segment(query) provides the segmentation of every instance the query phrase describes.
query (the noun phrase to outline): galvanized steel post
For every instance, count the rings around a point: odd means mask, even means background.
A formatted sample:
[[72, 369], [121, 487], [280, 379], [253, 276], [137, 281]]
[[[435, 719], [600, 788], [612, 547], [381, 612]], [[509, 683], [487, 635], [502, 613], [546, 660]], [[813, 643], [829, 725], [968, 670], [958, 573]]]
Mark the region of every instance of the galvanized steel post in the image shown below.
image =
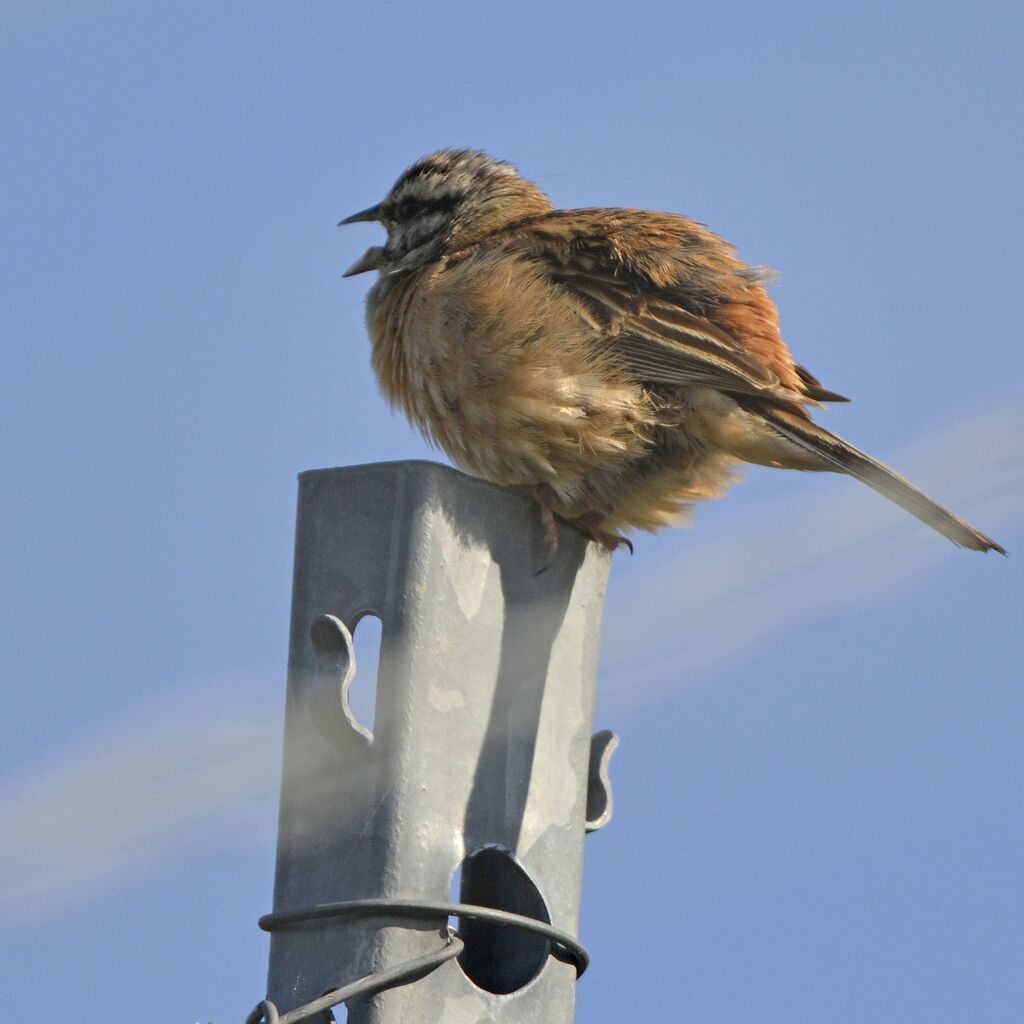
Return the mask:
[[[561, 528], [557, 559], [543, 574], [540, 516], [532, 499], [429, 462], [407, 462], [308, 472], [300, 477], [283, 773], [271, 947], [268, 998], [282, 1014], [346, 983], [438, 949], [446, 912], [428, 905], [453, 900], [545, 921], [538, 933], [462, 915], [457, 928], [466, 944], [461, 955], [406, 985], [348, 1002], [350, 1024], [396, 1024], [413, 1021], [569, 1024], [573, 1017], [575, 979], [586, 958], [572, 943], [578, 920], [584, 835], [611, 816], [605, 772], [614, 736], [590, 736], [601, 618], [609, 557], [570, 529]], [[355, 719], [346, 700], [355, 669], [350, 635], [368, 612], [383, 620], [373, 733]], [[449, 896], [456, 873], [461, 873], [461, 892]], [[330, 904], [321, 914], [293, 913]]]

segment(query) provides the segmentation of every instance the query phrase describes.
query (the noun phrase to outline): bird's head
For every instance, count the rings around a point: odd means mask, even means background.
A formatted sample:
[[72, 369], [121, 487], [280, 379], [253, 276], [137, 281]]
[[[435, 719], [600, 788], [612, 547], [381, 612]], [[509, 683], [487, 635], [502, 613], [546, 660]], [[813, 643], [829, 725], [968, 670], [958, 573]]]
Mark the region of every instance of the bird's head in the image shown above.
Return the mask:
[[372, 248], [346, 272], [345, 277], [376, 268], [385, 274], [421, 268], [508, 225], [551, 210], [553, 204], [537, 186], [519, 176], [514, 166], [473, 150], [444, 150], [422, 158], [406, 170], [380, 203], [340, 221], [341, 225], [365, 221], [380, 221], [389, 233], [385, 246]]

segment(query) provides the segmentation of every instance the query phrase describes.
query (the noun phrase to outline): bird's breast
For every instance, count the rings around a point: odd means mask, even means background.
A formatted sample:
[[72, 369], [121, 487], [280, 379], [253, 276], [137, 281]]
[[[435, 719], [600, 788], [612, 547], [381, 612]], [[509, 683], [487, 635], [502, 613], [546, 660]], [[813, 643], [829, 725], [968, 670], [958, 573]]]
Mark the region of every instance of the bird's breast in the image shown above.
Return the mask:
[[368, 323], [373, 345], [373, 363], [384, 394], [461, 468], [503, 485], [546, 483], [569, 495], [592, 470], [639, 456], [650, 441], [657, 417], [643, 389], [623, 376], [579, 304], [551, 282], [527, 260], [507, 254], [478, 255], [451, 267], [438, 265], [401, 280], [382, 278], [368, 301]]

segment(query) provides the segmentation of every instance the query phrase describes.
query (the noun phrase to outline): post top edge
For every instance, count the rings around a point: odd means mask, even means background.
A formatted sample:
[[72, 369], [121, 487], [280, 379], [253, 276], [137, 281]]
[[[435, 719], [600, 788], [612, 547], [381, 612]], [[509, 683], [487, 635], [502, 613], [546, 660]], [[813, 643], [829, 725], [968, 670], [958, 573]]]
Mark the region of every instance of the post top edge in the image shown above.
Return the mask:
[[425, 474], [438, 474], [470, 481], [489, 487], [501, 488], [482, 479], [463, 472], [448, 465], [430, 460], [411, 459], [409, 460], [394, 460], [357, 464], [349, 466], [327, 467], [300, 471], [297, 476], [300, 481], [310, 478], [357, 475], [368, 473], [392, 472], [397, 473], [405, 471]]

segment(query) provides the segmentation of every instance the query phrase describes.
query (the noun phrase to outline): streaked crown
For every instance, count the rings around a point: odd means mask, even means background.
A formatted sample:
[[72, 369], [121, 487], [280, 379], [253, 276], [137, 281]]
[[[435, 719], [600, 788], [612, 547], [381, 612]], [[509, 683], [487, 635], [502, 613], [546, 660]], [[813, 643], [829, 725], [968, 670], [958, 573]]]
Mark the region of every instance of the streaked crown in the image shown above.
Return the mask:
[[385, 273], [422, 267], [513, 223], [553, 209], [551, 202], [539, 188], [519, 175], [514, 165], [494, 159], [481, 151], [465, 150], [443, 150], [418, 160], [401, 175], [382, 202], [340, 222], [379, 221], [388, 229], [388, 239], [383, 249], [375, 248], [373, 260], [365, 257], [352, 267], [349, 274], [377, 268]]

